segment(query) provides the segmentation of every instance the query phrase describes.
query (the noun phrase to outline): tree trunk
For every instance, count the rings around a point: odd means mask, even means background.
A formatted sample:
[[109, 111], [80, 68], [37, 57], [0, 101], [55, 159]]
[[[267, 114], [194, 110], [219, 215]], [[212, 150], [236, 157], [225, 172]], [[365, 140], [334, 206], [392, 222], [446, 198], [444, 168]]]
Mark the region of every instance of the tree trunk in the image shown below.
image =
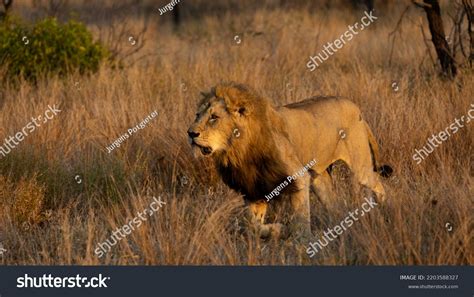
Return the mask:
[[474, 31], [473, 33], [474, 27], [474, 8], [471, 2], [471, 0], [464, 0], [462, 1], [468, 20], [468, 30], [470, 41], [470, 48], [469, 63], [471, 67], [473, 66], [474, 58]]
[[450, 78], [454, 78], [456, 76], [457, 72], [455, 61], [452, 56], [445, 35], [443, 23], [441, 16], [440, 6], [438, 0], [424, 0], [424, 5], [422, 5], [427, 15], [428, 22], [433, 44], [436, 50], [438, 58], [440, 62], [443, 74]]
[[367, 11], [370, 11], [374, 10], [374, 0], [351, 0], [351, 3], [354, 9], [359, 7], [363, 5], [366, 7]]
[[3, 4], [5, 8], [5, 13], [7, 13], [12, 4], [13, 0], [3, 0]]
[[173, 22], [175, 26], [176, 29], [179, 28], [181, 22], [181, 18], [179, 4], [175, 6], [173, 10]]
[[13, 0], [4, 0], [2, 1], [4, 8], [4, 13], [0, 12], [0, 20], [2, 19], [6, 19], [7, 16], [9, 12], [9, 10], [12, 4]]
[[368, 11], [370, 11], [374, 10], [374, 0], [365, 0], [365, 4]]

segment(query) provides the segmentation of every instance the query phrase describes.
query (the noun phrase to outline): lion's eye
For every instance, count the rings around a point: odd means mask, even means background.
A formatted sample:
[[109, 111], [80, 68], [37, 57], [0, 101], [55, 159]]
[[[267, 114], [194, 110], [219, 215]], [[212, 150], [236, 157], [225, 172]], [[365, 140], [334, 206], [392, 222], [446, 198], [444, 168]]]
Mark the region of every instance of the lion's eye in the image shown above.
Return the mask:
[[217, 121], [217, 120], [219, 117], [217, 115], [213, 114], [210, 116], [209, 122], [212, 123], [216, 121]]

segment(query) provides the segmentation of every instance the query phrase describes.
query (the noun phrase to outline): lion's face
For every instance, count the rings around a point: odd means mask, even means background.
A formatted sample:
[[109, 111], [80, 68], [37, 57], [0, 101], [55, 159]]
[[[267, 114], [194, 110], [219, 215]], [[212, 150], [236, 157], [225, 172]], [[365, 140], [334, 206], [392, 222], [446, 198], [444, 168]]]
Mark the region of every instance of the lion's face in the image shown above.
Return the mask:
[[194, 155], [196, 156], [203, 155], [208, 156], [216, 152], [224, 151], [231, 145], [232, 137], [235, 137], [234, 132], [236, 125], [233, 117], [227, 110], [225, 102], [222, 98], [212, 97], [200, 105], [197, 112], [195, 121], [188, 130], [189, 140], [192, 146]]

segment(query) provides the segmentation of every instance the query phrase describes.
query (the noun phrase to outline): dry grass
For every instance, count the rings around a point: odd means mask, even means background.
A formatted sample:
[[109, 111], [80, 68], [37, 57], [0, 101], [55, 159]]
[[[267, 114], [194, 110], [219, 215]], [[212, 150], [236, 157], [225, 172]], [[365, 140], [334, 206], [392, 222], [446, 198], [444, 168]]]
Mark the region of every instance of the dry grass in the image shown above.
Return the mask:
[[[7, 250], [0, 258], [2, 264], [132, 264], [286, 265], [421, 264], [473, 264], [472, 223], [474, 188], [474, 127], [469, 124], [434, 151], [424, 162], [418, 165], [411, 159], [415, 148], [422, 148], [429, 136], [446, 128], [455, 118], [465, 114], [473, 101], [474, 73], [465, 70], [454, 83], [439, 79], [425, 54], [426, 49], [418, 25], [407, 22], [395, 51], [392, 66], [388, 65], [388, 34], [394, 27], [403, 4], [381, 14], [377, 23], [357, 36], [313, 73], [306, 69], [307, 57], [319, 52], [323, 44], [336, 38], [361, 17], [362, 13], [336, 9], [308, 11], [304, 7], [253, 9], [240, 14], [232, 11], [217, 16], [196, 4], [202, 13], [200, 18], [189, 18], [177, 35], [163, 15], [146, 33], [148, 42], [143, 52], [155, 54], [124, 70], [103, 69], [91, 77], [52, 78], [33, 86], [25, 82], [17, 86], [5, 86], [0, 101], [0, 140], [21, 130], [31, 117], [43, 113], [48, 104], [59, 104], [62, 111], [54, 120], [40, 127], [6, 157], [0, 159], [0, 239]], [[237, 228], [244, 212], [242, 198], [220, 182], [209, 162], [193, 160], [185, 134], [201, 92], [218, 82], [230, 80], [248, 83], [278, 104], [297, 101], [315, 94], [333, 94], [347, 96], [359, 105], [380, 142], [384, 159], [396, 169], [395, 177], [384, 181], [389, 198], [388, 203], [364, 217], [314, 259], [308, 258], [305, 248], [290, 241], [262, 241], [240, 233]], [[350, 177], [341, 170], [337, 174], [338, 198], [328, 210], [313, 200], [314, 231], [334, 226], [361, 202], [348, 187]], [[161, 196], [168, 204], [99, 260], [94, 253], [96, 245], [108, 238], [116, 228], [125, 224], [151, 202], [151, 196]], [[105, 147], [156, 109], [159, 115], [144, 129], [130, 137], [121, 147], [108, 154]], [[234, 45], [233, 35], [250, 30], [264, 33], [259, 36], [244, 32], [242, 45]], [[130, 16], [130, 33], [141, 25], [141, 19]], [[391, 86], [393, 80], [399, 82], [400, 91], [395, 93]], [[449, 222], [455, 228], [449, 233], [444, 225]], [[411, 18], [417, 20], [421, 13], [412, 12]], [[17, 8], [28, 11], [28, 6]]]

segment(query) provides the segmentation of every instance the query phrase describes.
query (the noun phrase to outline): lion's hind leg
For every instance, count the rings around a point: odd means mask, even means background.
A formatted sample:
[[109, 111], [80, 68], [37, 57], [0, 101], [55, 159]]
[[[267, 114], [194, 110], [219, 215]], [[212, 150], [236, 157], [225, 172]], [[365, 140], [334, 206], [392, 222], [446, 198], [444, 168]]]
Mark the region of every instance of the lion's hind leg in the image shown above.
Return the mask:
[[376, 172], [374, 172], [372, 168], [367, 169], [359, 170], [359, 172], [355, 172], [355, 176], [361, 185], [365, 186], [374, 192], [376, 196], [377, 201], [380, 202], [384, 202], [386, 198], [386, 196], [384, 188], [381, 182], [379, 177]]
[[[367, 141], [362, 137], [355, 139], [348, 139], [350, 160], [344, 160], [349, 166], [354, 174], [355, 179], [359, 184], [368, 188], [375, 193], [376, 197], [379, 202], [383, 202], [385, 199], [385, 191], [377, 173], [374, 170], [373, 159], [368, 140]], [[365, 131], [362, 135], [367, 135]]]

